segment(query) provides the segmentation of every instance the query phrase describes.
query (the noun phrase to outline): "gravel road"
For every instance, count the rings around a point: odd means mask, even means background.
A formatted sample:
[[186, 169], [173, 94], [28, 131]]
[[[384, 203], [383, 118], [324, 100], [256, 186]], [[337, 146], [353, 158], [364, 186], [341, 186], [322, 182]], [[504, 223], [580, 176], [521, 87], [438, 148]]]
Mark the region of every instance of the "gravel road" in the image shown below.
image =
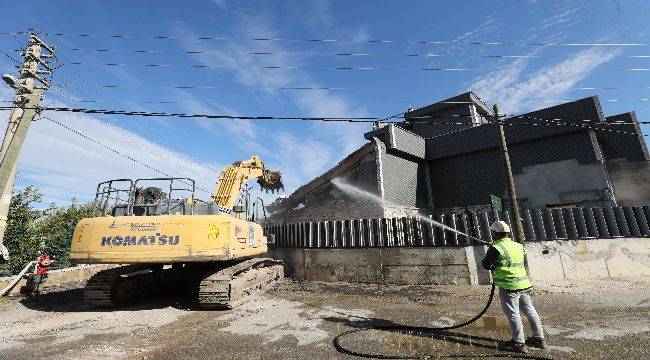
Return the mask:
[[[176, 294], [152, 299], [137, 305], [116, 310], [99, 310], [85, 306], [81, 299], [81, 283], [49, 289], [46, 294], [32, 299], [11, 298], [0, 303], [0, 359], [31, 359], [45, 357], [49, 360], [66, 359], [304, 359], [352, 358], [333, 348], [332, 341], [337, 335], [352, 329], [358, 330], [338, 338], [345, 349], [374, 355], [419, 358], [451, 356], [464, 358], [508, 356], [495, 348], [496, 340], [508, 339], [508, 325], [496, 301], [483, 318], [469, 327], [444, 333], [394, 332], [367, 329], [374, 325], [397, 324], [424, 326], [448, 325], [469, 318], [481, 309], [488, 295], [489, 286], [394, 286], [290, 281], [286, 280], [265, 294], [256, 296], [233, 311], [198, 311], [187, 296]], [[650, 359], [650, 278], [634, 279], [604, 279], [577, 283], [537, 284], [534, 299], [546, 330], [550, 349], [530, 351], [533, 357], [559, 359], [604, 359], [609, 358]]]

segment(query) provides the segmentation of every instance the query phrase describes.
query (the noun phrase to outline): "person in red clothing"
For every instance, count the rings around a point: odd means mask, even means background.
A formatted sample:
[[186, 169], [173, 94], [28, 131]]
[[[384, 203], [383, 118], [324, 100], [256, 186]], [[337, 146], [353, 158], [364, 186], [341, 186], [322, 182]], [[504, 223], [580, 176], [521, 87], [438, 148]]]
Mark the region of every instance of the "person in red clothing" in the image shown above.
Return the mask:
[[47, 253], [43, 253], [37, 260], [34, 273], [32, 279], [34, 287], [33, 292], [37, 294], [40, 292], [40, 285], [46, 281], [48, 275], [47, 274], [49, 267], [53, 262], [50, 257]]

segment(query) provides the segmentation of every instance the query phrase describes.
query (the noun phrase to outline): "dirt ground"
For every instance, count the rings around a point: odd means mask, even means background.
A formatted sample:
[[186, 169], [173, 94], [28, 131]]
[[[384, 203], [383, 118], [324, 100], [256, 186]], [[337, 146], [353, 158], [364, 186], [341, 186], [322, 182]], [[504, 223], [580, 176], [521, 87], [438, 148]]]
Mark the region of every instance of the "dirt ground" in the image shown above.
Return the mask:
[[[189, 298], [180, 294], [158, 297], [127, 308], [105, 311], [87, 307], [82, 302], [80, 284], [48, 289], [47, 294], [31, 299], [13, 298], [0, 302], [0, 359], [174, 359], [308, 359], [355, 358], [340, 351], [358, 352], [377, 357], [422, 358], [454, 357], [467, 358], [481, 357], [492, 358], [516, 356], [496, 350], [496, 341], [508, 338], [508, 326], [497, 299], [485, 316], [471, 326], [447, 332], [385, 331], [369, 329], [378, 325], [444, 326], [469, 319], [483, 308], [489, 292], [489, 286], [388, 286], [315, 282], [303, 283], [286, 280], [268, 292], [255, 297], [233, 311], [201, 311], [196, 309]], [[530, 358], [573, 359], [650, 359], [650, 278], [635, 279], [605, 279], [586, 282], [536, 285], [534, 301], [542, 318], [550, 347], [546, 350], [530, 350]], [[341, 348], [337, 349], [332, 342], [336, 339]]]

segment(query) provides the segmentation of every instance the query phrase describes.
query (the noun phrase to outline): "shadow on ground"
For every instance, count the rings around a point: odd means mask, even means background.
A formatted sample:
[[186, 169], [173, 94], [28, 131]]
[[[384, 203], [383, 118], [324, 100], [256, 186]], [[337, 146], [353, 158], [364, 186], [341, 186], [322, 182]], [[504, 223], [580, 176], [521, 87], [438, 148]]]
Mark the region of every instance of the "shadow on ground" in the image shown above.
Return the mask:
[[[327, 317], [323, 319], [331, 323], [347, 326], [351, 329], [338, 334], [332, 341], [333, 346], [340, 352], [345, 354], [370, 358], [392, 358], [396, 359], [409, 358], [467, 357], [469, 358], [480, 357], [501, 358], [550, 359], [546, 357], [512, 353], [499, 350], [498, 346], [499, 340], [490, 337], [466, 334], [456, 331], [430, 329], [405, 325], [384, 319], [370, 318], [364, 318], [360, 320], [352, 320], [348, 318], [334, 317]], [[410, 341], [403, 347], [399, 340], [392, 341], [388, 340], [384, 346], [379, 346], [379, 350], [389, 350], [391, 354], [378, 353], [376, 349], [358, 349], [359, 343], [354, 346], [345, 342], [345, 338], [355, 335], [368, 340], [371, 336], [357, 335], [365, 331], [385, 331], [392, 335], [396, 334], [408, 336]], [[414, 345], [413, 338], [433, 339], [442, 341], [443, 349], [427, 348], [420, 343], [420, 348]], [[450, 345], [455, 346], [457, 350], [452, 353], [442, 353], [449, 350]], [[407, 351], [408, 355], [393, 354], [396, 350], [400, 352]], [[377, 342], [376, 337], [372, 337], [372, 342]], [[467, 347], [467, 349], [459, 347], [462, 345]], [[377, 348], [377, 344], [373, 346]]]
[[157, 309], [172, 307], [184, 310], [200, 310], [192, 292], [181, 288], [166, 287], [154, 292], [143, 294], [128, 305], [111, 308], [104, 308], [94, 307], [86, 304], [83, 299], [83, 289], [79, 287], [73, 289], [59, 290], [52, 288], [46, 288], [44, 292], [37, 296], [25, 296], [19, 302], [27, 308], [38, 311], [57, 312], [107, 312], [119, 310], [122, 311], [131, 311]]

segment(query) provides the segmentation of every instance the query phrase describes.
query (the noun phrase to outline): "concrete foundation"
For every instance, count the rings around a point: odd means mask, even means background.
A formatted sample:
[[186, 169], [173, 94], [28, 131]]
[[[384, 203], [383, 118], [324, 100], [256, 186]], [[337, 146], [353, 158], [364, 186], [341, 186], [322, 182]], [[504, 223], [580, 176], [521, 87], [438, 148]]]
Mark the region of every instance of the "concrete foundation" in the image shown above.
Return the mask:
[[[422, 284], [486, 284], [490, 282], [490, 273], [482, 269], [480, 262], [483, 258], [486, 250], [485, 246], [462, 247], [450, 246], [446, 247], [345, 249], [312, 249], [280, 248], [270, 249], [269, 256], [285, 261], [285, 276], [304, 279], [309, 281], [377, 283], [409, 285]], [[641, 238], [620, 238], [571, 241], [566, 240], [529, 243], [526, 245], [530, 274], [534, 280], [547, 281], [566, 279], [570, 280], [607, 277], [642, 276], [650, 276], [650, 240]]]
[[[486, 246], [461, 247], [457, 246], [436, 247], [337, 249], [271, 248], [268, 256], [285, 261], [285, 276], [311, 281], [372, 283], [408, 285], [445, 284], [487, 284], [491, 281], [490, 273], [482, 269], [480, 263], [486, 251]], [[631, 277], [650, 276], [650, 238], [617, 238], [568, 241], [564, 240], [526, 243], [530, 276], [536, 281], [574, 280], [611, 277]], [[46, 286], [85, 281], [98, 271], [120, 265], [99, 264], [95, 265], [83, 265], [66, 269], [50, 271]], [[11, 283], [11, 277], [0, 278], [0, 289]], [[24, 278], [11, 292], [16, 294], [25, 283]]]
[[[84, 265], [58, 270], [53, 270], [48, 272], [48, 278], [44, 286], [44, 287], [84, 281], [88, 280], [91, 276], [100, 271], [106, 269], [118, 266], [113, 264], [98, 264], [96, 265]], [[0, 277], [0, 289], [2, 289], [11, 283], [14, 277]], [[26, 281], [25, 279], [21, 279], [19, 283], [13, 288], [10, 294], [15, 294], [19, 293], [21, 287], [25, 285]]]

